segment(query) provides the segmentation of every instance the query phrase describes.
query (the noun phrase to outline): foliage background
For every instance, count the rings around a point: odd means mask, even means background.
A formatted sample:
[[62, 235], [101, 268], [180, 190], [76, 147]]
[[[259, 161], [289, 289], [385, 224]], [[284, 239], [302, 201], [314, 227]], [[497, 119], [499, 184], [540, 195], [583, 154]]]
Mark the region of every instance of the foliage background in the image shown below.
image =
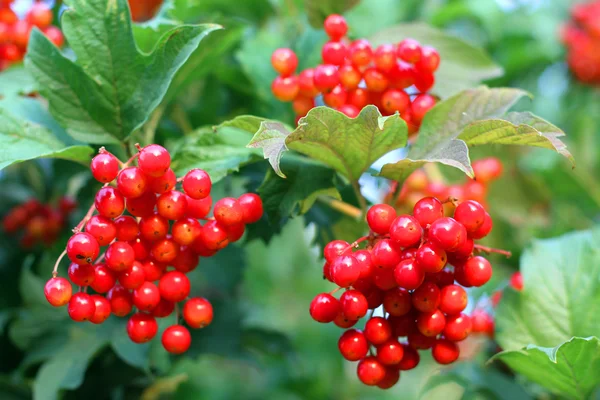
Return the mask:
[[[443, 372], [427, 358], [418, 369], [403, 374], [400, 385], [386, 392], [362, 386], [355, 377], [354, 366], [342, 360], [336, 346], [340, 331], [336, 326], [315, 324], [306, 312], [313, 295], [331, 286], [322, 281], [319, 244], [333, 233], [354, 229], [339, 215], [318, 204], [304, 216], [274, 218], [253, 229], [242, 245], [229, 248], [213, 259], [204, 259], [192, 278], [194, 294], [208, 296], [215, 304], [215, 320], [210, 327], [194, 334], [192, 349], [184, 356], [168, 357], [157, 342], [139, 347], [128, 342], [121, 321], [113, 320], [100, 328], [66, 323], [66, 312], [47, 308], [41, 288], [69, 235], [65, 234], [52, 249], [25, 254], [9, 236], [0, 238], [0, 399], [49, 398], [240, 399], [411, 399], [423, 395], [428, 399], [517, 399], [557, 397], [544, 388], [512, 373], [500, 363], [484, 364], [496, 349], [493, 343], [480, 343], [484, 352]], [[495, 277], [486, 287], [473, 293], [473, 301], [482, 301], [519, 267], [519, 257], [535, 238], [546, 238], [593, 227], [599, 217], [600, 92], [574, 82], [568, 71], [558, 33], [573, 2], [556, 0], [362, 0], [346, 14], [354, 37], [367, 37], [404, 21], [423, 21], [484, 48], [506, 73], [488, 85], [520, 87], [535, 94], [531, 104], [519, 104], [554, 123], [568, 133], [567, 143], [578, 164], [574, 171], [557, 153], [516, 147], [474, 149], [472, 159], [487, 155], [499, 156], [505, 163], [505, 176], [493, 186], [488, 200], [496, 223], [489, 245], [509, 249], [516, 255], [508, 260], [494, 257]], [[261, 156], [237, 150], [250, 139], [246, 136], [233, 143], [206, 143], [199, 128], [215, 125], [244, 113], [293, 122], [291, 107], [272, 98], [269, 85], [275, 75], [269, 64], [270, 53], [277, 47], [290, 46], [298, 52], [301, 68], [317, 64], [325, 33], [309, 25], [307, 14], [334, 2], [303, 0], [203, 0], [175, 0], [168, 2], [157, 19], [135, 27], [136, 40], [141, 49], [150, 50], [160, 33], [173, 26], [169, 21], [221, 23], [226, 29], [212, 33], [179, 71], [154, 117], [158, 124], [154, 140], [176, 150], [182, 170], [197, 164], [220, 163], [224, 151], [228, 160], [255, 159]], [[79, 220], [97, 188], [84, 166], [61, 160], [37, 160], [3, 169], [1, 178], [0, 213], [32, 195], [47, 201], [65, 193], [74, 195], [82, 206], [72, 222]], [[0, 74], [0, 108], [42, 121], [50, 115], [22, 96], [35, 84], [21, 68]], [[269, 167], [265, 162], [251, 164], [219, 181], [216, 192], [237, 194], [258, 188]], [[458, 173], [444, 169], [449, 179], [462, 179]]]

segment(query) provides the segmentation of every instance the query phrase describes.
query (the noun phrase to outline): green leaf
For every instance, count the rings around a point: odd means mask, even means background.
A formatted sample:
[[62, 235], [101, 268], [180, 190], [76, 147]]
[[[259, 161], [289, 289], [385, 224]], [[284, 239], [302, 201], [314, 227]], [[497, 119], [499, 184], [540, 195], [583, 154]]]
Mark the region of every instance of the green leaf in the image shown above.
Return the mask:
[[600, 383], [600, 340], [596, 337], [573, 337], [573, 338], [553, 348], [530, 345], [521, 350], [504, 351], [495, 355], [490, 361], [501, 360], [516, 372], [541, 385], [563, 398], [574, 399], [588, 399], [592, 392]]
[[140, 53], [134, 40], [128, 6], [126, 0], [71, 0], [65, 3], [70, 7], [63, 13], [62, 28], [76, 56], [76, 63], [67, 58], [38, 30], [32, 31], [25, 63], [40, 87], [40, 92], [49, 102], [50, 111], [75, 139], [91, 143], [117, 143], [128, 137], [132, 132], [148, 120], [150, 114], [162, 100], [174, 75], [207, 34], [221, 27], [212, 24], [176, 27], [162, 36], [150, 54]]
[[59, 158], [84, 163], [88, 163], [94, 150], [88, 146], [67, 146], [53, 135], [47, 128], [28, 122], [20, 120], [13, 116], [3, 109], [0, 109], [0, 159], [0, 169], [4, 168], [12, 164], [39, 158]]
[[359, 4], [360, 0], [304, 0], [304, 3], [310, 24], [316, 28], [323, 28], [323, 23], [328, 16], [334, 14], [341, 14]]
[[259, 151], [244, 147], [252, 137], [248, 132], [235, 128], [222, 126], [214, 131], [210, 128], [201, 128], [176, 141], [169, 143], [169, 147], [172, 152], [173, 168], [176, 173], [181, 175], [193, 168], [201, 168], [209, 173], [213, 182], [217, 182], [232, 172], [237, 172], [241, 166], [261, 159]]
[[473, 178], [473, 172], [470, 162], [468, 145], [499, 144], [526, 145], [553, 149], [572, 160], [571, 156], [566, 147], [558, 138], [565, 135], [561, 130], [544, 120], [529, 113], [514, 113], [506, 114], [513, 105], [528, 93], [518, 89], [478, 87], [480, 88], [467, 90], [437, 104], [424, 118], [415, 145], [411, 147], [406, 158], [395, 163], [385, 164], [382, 169], [380, 175], [390, 179], [401, 181], [413, 171], [428, 162], [437, 162], [457, 168]]
[[352, 181], [356, 181], [370, 167], [372, 163], [388, 152], [405, 146], [407, 142], [407, 127], [404, 121], [396, 116], [382, 117], [376, 106], [366, 106], [356, 118], [351, 118], [333, 109], [326, 107], [316, 107], [300, 120], [297, 128], [290, 134], [282, 123], [264, 122], [248, 146], [261, 148], [278, 175], [285, 177], [278, 166], [282, 153], [288, 149], [297, 151], [332, 167]]
[[486, 80], [502, 76], [503, 70], [481, 49], [458, 38], [423, 23], [408, 23], [389, 28], [372, 35], [369, 39], [374, 46], [386, 43], [397, 43], [406, 38], [412, 38], [418, 40], [421, 44], [435, 47], [440, 54], [441, 58], [440, 68], [435, 73], [436, 82], [432, 92], [444, 98], [448, 97], [462, 90], [471, 88]]
[[335, 186], [336, 172], [322, 164], [303, 157], [291, 156], [283, 160], [282, 165], [288, 179], [282, 178], [272, 171], [268, 171], [262, 184], [258, 190], [263, 201], [265, 211], [272, 222], [277, 224], [281, 219], [291, 216], [306, 213], [316, 200], [319, 195], [326, 195], [338, 199], [342, 199]]
[[520, 261], [524, 282], [523, 292], [506, 291], [498, 307], [496, 317], [496, 340], [504, 350], [516, 350], [530, 344], [546, 347], [553, 347], [574, 337], [600, 336], [600, 320], [596, 317], [600, 312], [600, 267], [600, 250], [597, 245], [600, 240], [600, 230], [584, 231], [569, 234], [553, 239], [535, 241], [531, 248], [524, 252]]
[[4, 97], [8, 97], [16, 95], [28, 94], [37, 91], [37, 86], [31, 74], [23, 67], [19, 66], [15, 66], [0, 73], [0, 99]]

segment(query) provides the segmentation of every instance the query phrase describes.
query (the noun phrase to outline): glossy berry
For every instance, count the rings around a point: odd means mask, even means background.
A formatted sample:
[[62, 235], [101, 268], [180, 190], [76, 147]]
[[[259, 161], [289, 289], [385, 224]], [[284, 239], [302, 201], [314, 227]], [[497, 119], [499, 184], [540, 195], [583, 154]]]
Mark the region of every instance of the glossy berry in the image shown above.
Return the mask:
[[105, 246], [112, 242], [115, 238], [117, 233], [116, 227], [114, 223], [111, 219], [104, 217], [100, 215], [93, 215], [88, 221], [85, 226], [85, 231], [93, 236], [97, 241], [100, 246]]
[[390, 227], [390, 239], [396, 242], [400, 247], [411, 247], [420, 243], [422, 238], [423, 230], [418, 221], [413, 216], [407, 215], [399, 215], [392, 223]]
[[139, 227], [137, 221], [133, 217], [129, 216], [120, 216], [114, 220], [114, 224], [116, 229], [116, 239], [119, 241], [128, 242], [136, 239], [139, 233]]
[[116, 285], [108, 291], [106, 298], [109, 300], [111, 308], [111, 312], [118, 317], [122, 317], [130, 313], [133, 307], [133, 300], [131, 292], [130, 292], [121, 285]]
[[98, 257], [100, 248], [96, 239], [88, 233], [84, 232], [80, 232], [73, 235], [68, 241], [66, 250], [69, 258], [72, 262], [80, 265], [91, 264]]
[[216, 221], [208, 221], [202, 228], [199, 238], [205, 247], [210, 250], [218, 250], [223, 248], [227, 246], [228, 242], [228, 234], [225, 226]]
[[100, 189], [95, 196], [95, 207], [100, 215], [109, 218], [115, 218], [121, 215], [125, 208], [125, 200], [122, 194], [115, 188], [108, 186]]
[[88, 320], [94, 324], [100, 324], [104, 322], [110, 316], [111, 312], [111, 308], [110, 303], [105, 297], [98, 295], [91, 295], [91, 299], [94, 301], [95, 309], [93, 316]]
[[324, 64], [316, 67], [314, 71], [314, 85], [321, 93], [326, 93], [332, 90], [339, 82], [339, 74], [336, 66], [328, 64]]
[[[390, 290], [398, 286], [395, 280], [394, 272], [394, 268], [388, 268], [380, 269], [376, 269], [371, 278], [374, 285], [381, 290], [384, 291]], [[383, 301], [383, 299], [380, 300]]]
[[433, 197], [425, 197], [420, 200], [414, 205], [413, 210], [413, 214], [414, 218], [418, 221], [423, 228], [426, 228], [434, 222], [444, 216], [444, 211], [442, 203], [437, 199]]
[[138, 344], [145, 343], [153, 339], [158, 331], [158, 324], [153, 316], [145, 313], [138, 312], [134, 314], [129, 318], [126, 329], [129, 337], [133, 342]]
[[475, 231], [471, 233], [470, 232], [470, 237], [474, 239], [481, 239], [487, 236], [491, 231], [493, 226], [493, 222], [489, 214], [486, 212], [483, 224]]
[[177, 220], [182, 218], [185, 216], [187, 209], [187, 196], [181, 192], [173, 190], [159, 196], [157, 200], [157, 210], [158, 214], [169, 220]]
[[89, 294], [81, 292], [73, 294], [68, 304], [68, 313], [71, 319], [77, 322], [81, 322], [89, 320], [94, 317], [95, 307], [95, 303]]
[[456, 343], [446, 339], [438, 339], [434, 345], [432, 349], [432, 353], [433, 357], [437, 363], [444, 365], [453, 363], [458, 359], [459, 355], [459, 349]]
[[469, 285], [477, 287], [481, 286], [488, 282], [492, 275], [492, 269], [491, 265], [488, 260], [483, 257], [479, 256], [475, 256], [466, 261], [463, 266], [463, 270], [464, 276]]
[[175, 304], [171, 302], [161, 299], [157, 306], [152, 309], [151, 312], [152, 316], [156, 318], [164, 318], [170, 316], [173, 312], [175, 308]]
[[271, 88], [272, 92], [275, 97], [281, 101], [292, 101], [297, 95], [299, 91], [299, 85], [297, 76], [292, 76], [284, 77], [278, 76], [272, 83]]
[[195, 329], [200, 329], [210, 325], [213, 319], [213, 308], [210, 302], [206, 298], [195, 297], [186, 302], [183, 308], [183, 317], [188, 326]]
[[299, 93], [304, 96], [310, 97], [312, 98], [318, 95], [319, 93], [318, 89], [314, 86], [314, 69], [308, 68], [299, 73], [298, 77], [299, 89]]
[[421, 58], [415, 65], [417, 70], [428, 73], [432, 73], [436, 71], [439, 66], [441, 59], [439, 54], [435, 48], [428, 46], [423, 46], [421, 50]]
[[90, 286], [91, 286], [93, 290], [99, 293], [106, 293], [115, 285], [116, 281], [116, 277], [114, 272], [104, 264], [96, 264], [94, 267], [94, 278]]
[[347, 48], [345, 44], [341, 42], [335, 41], [331, 41], [324, 44], [321, 52], [324, 63], [339, 66], [343, 64], [345, 60], [347, 53]]
[[383, 303], [384, 308], [386, 312], [393, 316], [400, 316], [408, 314], [412, 307], [411, 294], [406, 290], [402, 288], [395, 288], [386, 292], [384, 296]]
[[386, 75], [382, 72], [374, 68], [368, 68], [363, 74], [364, 81], [369, 91], [378, 93], [386, 90], [389, 85], [389, 81]]
[[347, 319], [353, 320], [357, 320], [365, 316], [368, 310], [368, 303], [366, 297], [362, 293], [357, 290], [346, 290], [341, 296], [339, 300], [342, 308], [342, 312]]
[[173, 354], [181, 354], [187, 351], [191, 344], [191, 336], [188, 330], [184, 326], [180, 325], [174, 325], [167, 328], [163, 333], [161, 340], [162, 344], [166, 351]]
[[373, 263], [372, 259], [371, 252], [367, 250], [358, 250], [353, 254], [355, 258], [359, 263], [361, 272], [360, 271], [359, 279], [367, 278], [371, 277], [373, 270]]
[[357, 374], [360, 381], [366, 385], [370, 386], [374, 386], [380, 383], [384, 378], [386, 374], [386, 369], [382, 363], [372, 356], [368, 356], [363, 359], [358, 363], [357, 370]]
[[366, 322], [364, 332], [365, 336], [370, 343], [374, 345], [378, 345], [382, 344], [390, 339], [392, 335], [392, 328], [389, 322], [385, 319], [381, 317], [373, 317]]
[[325, 104], [333, 108], [338, 108], [342, 106], [346, 103], [347, 99], [347, 93], [343, 86], [338, 84], [333, 88], [326, 93], [323, 94], [323, 100]]
[[397, 49], [397, 56], [404, 61], [411, 63], [417, 63], [421, 58], [421, 48], [420, 43], [413, 39], [405, 39], [399, 43]]
[[348, 55], [349, 59], [354, 66], [360, 67], [368, 65], [372, 61], [373, 52], [370, 44], [368, 40], [364, 39], [359, 39], [352, 42], [349, 48]]
[[328, 16], [324, 22], [324, 29], [327, 35], [333, 40], [338, 40], [345, 36], [348, 30], [348, 26], [346, 21], [344, 17], [337, 14], [333, 14]]
[[341, 305], [339, 301], [331, 295], [327, 293], [322, 293], [315, 296], [310, 305], [310, 314], [313, 319], [318, 322], [324, 323], [328, 323], [333, 321], [341, 310]]
[[457, 314], [461, 312], [466, 308], [468, 301], [468, 297], [466, 291], [461, 287], [457, 285], [452, 284], [444, 287], [439, 294], [441, 295], [439, 309], [443, 312], [448, 315], [452, 315]]
[[437, 338], [423, 335], [420, 331], [414, 330], [407, 335], [407, 339], [410, 346], [415, 349], [420, 350], [430, 349], [434, 344], [436, 339]]
[[178, 271], [169, 271], [160, 278], [158, 286], [161, 298], [173, 302], [179, 302], [185, 299], [189, 294], [191, 286], [189, 280], [186, 275]]
[[315, 107], [315, 103], [314, 98], [301, 95], [299, 95], [292, 101], [292, 107], [297, 116], [303, 116], [307, 114], [311, 109]]
[[202, 227], [199, 222], [195, 219], [191, 218], [184, 218], [175, 222], [172, 227], [171, 232], [173, 236], [174, 241], [181, 245], [189, 245], [194, 242], [200, 234]]
[[169, 191], [174, 189], [177, 182], [177, 178], [173, 170], [169, 168], [166, 173], [158, 177], [148, 177], [148, 188], [152, 193], [161, 194]]
[[446, 320], [444, 315], [441, 311], [437, 310], [432, 312], [426, 313], [422, 313], [418, 316], [417, 321], [417, 327], [420, 332], [424, 335], [428, 337], [434, 337], [441, 333], [445, 326]]
[[[158, 177], [164, 175], [170, 167], [171, 160], [169, 152], [164, 147], [154, 144], [152, 144], [145, 147], [139, 152], [138, 161], [139, 167], [143, 174], [149, 177]], [[127, 195], [123, 194], [127, 197], [132, 197]]]
[[386, 368], [386, 373], [384, 377], [377, 385], [378, 388], [383, 389], [388, 389], [396, 385], [400, 378], [400, 371], [396, 368]]
[[71, 283], [67, 279], [60, 277], [55, 277], [47, 281], [44, 288], [44, 294], [47, 300], [51, 305], [55, 307], [59, 307], [63, 306], [67, 304], [71, 298], [72, 292], [72, 288]]
[[395, 365], [399, 363], [402, 359], [404, 354], [404, 350], [401, 344], [395, 339], [391, 339], [382, 344], [377, 347], [377, 358], [382, 364], [387, 365]]
[[420, 358], [418, 351], [407, 345], [403, 344], [403, 348], [404, 352], [402, 360], [399, 362], [398, 367], [401, 370], [410, 370], [415, 368], [419, 364]]
[[419, 287], [423, 282], [425, 277], [425, 273], [418, 265], [415, 260], [408, 259], [403, 261], [402, 261], [395, 267], [394, 271], [394, 275], [395, 281], [399, 287], [409, 290], [413, 290]]
[[367, 340], [361, 331], [354, 329], [350, 329], [343, 333], [338, 341], [338, 349], [344, 358], [349, 361], [357, 361], [363, 359], [367, 355], [369, 348]]
[[523, 278], [521, 272], [515, 272], [510, 278], [509, 283], [512, 288], [517, 291], [522, 291], [524, 287], [524, 283]]
[[412, 303], [415, 309], [421, 312], [425, 313], [434, 312], [438, 307], [441, 301], [441, 297], [440, 290], [437, 285], [431, 282], [425, 282], [413, 292], [412, 297]]
[[165, 271], [167, 266], [166, 265], [151, 259], [149, 259], [142, 262], [142, 268], [144, 271], [146, 281], [153, 282], [159, 280]]
[[146, 278], [144, 270], [141, 263], [135, 260], [130, 268], [118, 274], [118, 280], [121, 285], [127, 289], [133, 290], [138, 288], [145, 282]]
[[452, 218], [446, 217], [439, 219], [432, 223], [429, 230], [428, 239], [434, 244], [447, 251], [453, 251], [463, 245], [467, 238], [467, 232], [464, 226]]
[[108, 153], [101, 153], [94, 157], [91, 162], [91, 170], [92, 174], [96, 180], [103, 183], [107, 183], [113, 181], [117, 176], [119, 172], [119, 166], [118, 161], [112, 154]]
[[428, 94], [420, 94], [412, 101], [410, 110], [413, 120], [417, 122], [421, 122], [429, 110], [435, 106], [436, 102], [435, 98]]
[[330, 266], [330, 271], [331, 277], [334, 283], [341, 287], [348, 287], [354, 283], [359, 278], [361, 270], [361, 267], [355, 257], [350, 255], [343, 255], [336, 258]]
[[485, 218], [486, 210], [477, 202], [472, 200], [468, 200], [463, 202], [458, 205], [454, 213], [454, 219], [458, 222], [462, 224], [468, 232], [475, 232], [483, 225]]
[[397, 112], [401, 114], [407, 110], [410, 105], [410, 98], [407, 93], [400, 89], [388, 89], [383, 93], [382, 100], [382, 104], [385, 111], [390, 114]]
[[444, 337], [449, 340], [454, 341], [461, 341], [467, 338], [467, 336], [471, 333], [472, 329], [472, 325], [471, 318], [467, 315], [462, 313], [446, 317], [446, 324], [443, 333]]
[[129, 197], [126, 201], [126, 210], [134, 216], [142, 218], [154, 214], [154, 208], [155, 208], [157, 199], [155, 194], [150, 192], [146, 192], [139, 197], [133, 199]]
[[135, 306], [142, 311], [149, 311], [156, 307], [161, 299], [159, 290], [157, 286], [150, 282], [145, 282], [138, 288], [133, 291], [132, 301]]
[[229, 197], [225, 197], [216, 202], [213, 211], [215, 219], [220, 223], [225, 226], [235, 225], [239, 224], [243, 222], [243, 208], [235, 198]]
[[134, 167], [129, 167], [120, 171], [119, 175], [117, 177], [117, 187], [120, 193], [126, 198], [136, 198], [141, 196], [145, 192], [147, 185], [147, 178], [140, 168]]
[[338, 70], [339, 77], [341, 85], [348, 91], [357, 89], [362, 79], [362, 75], [359, 70], [357, 70], [354, 66], [346, 64], [346, 65], [341, 66]]
[[171, 263], [175, 270], [185, 273], [193, 271], [198, 265], [200, 256], [190, 247], [186, 246], [182, 246], [179, 251], [175, 259]]
[[179, 245], [172, 240], [167, 238], [168, 239], [163, 239], [156, 242], [152, 245], [150, 252], [152, 256], [156, 261], [164, 263], [169, 263], [173, 261], [177, 256], [179, 252]]
[[198, 219], [202, 219], [206, 217], [209, 213], [211, 209], [212, 205], [212, 198], [209, 196], [205, 198], [198, 200], [187, 196], [187, 205], [186, 216], [192, 218]]
[[284, 77], [288, 76], [294, 73], [298, 64], [298, 59], [295, 53], [291, 49], [287, 48], [279, 48], [272, 53], [271, 59], [271, 63], [276, 72], [280, 75]]
[[239, 197], [237, 201], [242, 210], [243, 219], [242, 217], [243, 223], [248, 224], [257, 222], [262, 217], [263, 213], [263, 204], [261, 198], [257, 194], [251, 193], [245, 193]]
[[472, 332], [477, 333], [482, 333], [487, 335], [493, 339], [495, 326], [493, 317], [489, 314], [483, 310], [477, 309], [473, 311], [471, 316], [472, 328]]
[[143, 239], [149, 242], [154, 242], [162, 239], [166, 237], [168, 233], [169, 229], [169, 224], [167, 219], [157, 214], [155, 214], [150, 216], [142, 218], [139, 223], [140, 234]]
[[80, 265], [75, 263], [71, 263], [68, 269], [69, 278], [73, 284], [80, 286], [89, 286], [93, 281], [95, 277], [95, 268], [90, 264], [86, 264]]
[[427, 273], [436, 273], [442, 270], [446, 266], [447, 260], [446, 252], [438, 246], [432, 243], [425, 243], [420, 246], [415, 255], [415, 259], [420, 268]]
[[355, 325], [359, 321], [357, 320], [352, 320], [348, 318], [341, 312], [340, 312], [333, 321], [335, 325], [343, 329], [346, 329], [351, 327]]
[[185, 175], [182, 184], [183, 189], [186, 194], [193, 199], [198, 200], [206, 198], [210, 195], [212, 184], [210, 177], [206, 171], [199, 169], [192, 169]]
[[368, 209], [367, 215], [367, 222], [371, 230], [376, 233], [381, 235], [386, 234], [389, 232], [392, 223], [396, 217], [396, 213], [395, 209], [391, 206], [387, 204], [377, 204]]
[[107, 266], [113, 270], [119, 272], [125, 271], [131, 268], [135, 260], [135, 254], [132, 247], [126, 242], [118, 242], [118, 241], [111, 244], [106, 251], [105, 260]]

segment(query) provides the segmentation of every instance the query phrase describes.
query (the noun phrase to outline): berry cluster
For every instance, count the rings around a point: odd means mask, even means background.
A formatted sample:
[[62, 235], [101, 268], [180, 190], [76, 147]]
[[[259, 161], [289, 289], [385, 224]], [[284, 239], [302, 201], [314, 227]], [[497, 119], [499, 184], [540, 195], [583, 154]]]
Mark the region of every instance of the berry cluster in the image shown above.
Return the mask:
[[568, 51], [567, 58], [567, 62], [570, 68], [577, 79], [583, 82], [596, 85], [600, 85], [600, 0], [596, 0], [585, 4], [574, 4], [571, 13], [572, 19], [570, 23], [565, 26], [561, 32], [562, 40]]
[[10, 7], [13, 0], [0, 0], [0, 72], [13, 64], [23, 60], [27, 47], [31, 31], [34, 26], [39, 28], [56, 46], [61, 47], [64, 43], [64, 38], [62, 32], [58, 27], [51, 25], [53, 20], [53, 14], [51, 9], [43, 3], [39, 2], [35, 2], [27, 12], [25, 19], [20, 20], [17, 15]]
[[280, 101], [291, 101], [298, 120], [315, 106], [315, 97], [322, 95], [323, 103], [353, 118], [357, 116], [362, 108], [369, 104], [376, 105], [384, 115], [391, 115], [397, 112], [407, 123], [411, 133], [417, 132], [425, 113], [435, 105], [436, 99], [427, 93], [433, 86], [435, 81], [434, 74], [440, 64], [440, 56], [434, 48], [420, 45], [416, 40], [406, 39], [397, 44], [383, 44], [373, 49], [368, 40], [360, 39], [350, 42], [346, 36], [348, 29], [345, 19], [339, 15], [331, 15], [325, 20], [324, 27], [330, 39], [322, 48], [323, 64], [301, 71], [298, 75], [294, 75], [298, 64], [298, 59], [295, 53], [289, 48], [276, 49], [271, 58], [272, 65], [279, 75], [272, 83], [272, 92]]
[[131, 13], [131, 17], [133, 21], [138, 22], [142, 22], [147, 21], [153, 18], [158, 11], [164, 0], [128, 0], [129, 5]]
[[[212, 307], [208, 300], [199, 297], [189, 298], [190, 282], [186, 274], [197, 267], [200, 257], [209, 257], [242, 237], [246, 224], [258, 221], [263, 213], [262, 200], [250, 192], [237, 198], [226, 197], [216, 202], [213, 209], [213, 217], [207, 217], [213, 204], [210, 194], [212, 185], [209, 173], [194, 168], [178, 180], [170, 166], [171, 160], [169, 152], [163, 147], [154, 144], [140, 149], [125, 165], [104, 149], [91, 161], [91, 170], [94, 177], [105, 185], [96, 194], [94, 203], [85, 217], [74, 230], [75, 234], [69, 239], [65, 251], [54, 267], [53, 276], [45, 285], [45, 296], [52, 306], [68, 305], [69, 316], [76, 321], [90, 321], [95, 324], [103, 323], [111, 313], [119, 317], [129, 316], [134, 307], [138, 310], [128, 318], [127, 332], [133, 343], [149, 342], [158, 332], [157, 318], [164, 318], [176, 312], [176, 324], [166, 329], [162, 336], [162, 344], [167, 351], [177, 354], [185, 352], [191, 344], [190, 332], [179, 323], [179, 303], [185, 301], [182, 312], [184, 321], [190, 328], [202, 328], [211, 323], [213, 316]], [[66, 254], [71, 262], [68, 271], [70, 281], [81, 288], [79, 292], [73, 294], [71, 284], [67, 279], [56, 276], [60, 259]], [[135, 158], [138, 163], [137, 167], [128, 166]], [[180, 181], [183, 191], [174, 189]], [[88, 288], [97, 294], [87, 294]], [[100, 249], [107, 246], [102, 255]]]
[[[392, 206], [385, 204], [374, 205], [368, 210], [367, 219], [371, 233], [351, 244], [341, 240], [334, 240], [324, 247], [325, 264], [323, 270], [324, 277], [340, 287], [331, 293], [323, 293], [316, 296], [309, 307], [313, 319], [322, 323], [333, 322], [341, 328], [351, 328], [370, 311], [383, 306], [383, 316], [374, 316], [370, 313], [363, 330], [349, 329], [341, 335], [338, 344], [342, 356], [349, 361], [358, 361], [357, 372], [359, 378], [365, 385], [376, 385], [384, 389], [392, 387], [399, 379], [400, 371], [414, 369], [420, 361], [418, 350], [431, 349], [433, 357], [439, 364], [451, 364], [459, 358], [458, 342], [464, 340], [473, 331], [473, 320], [463, 312], [467, 306], [468, 297], [464, 287], [480, 287], [491, 278], [492, 268], [487, 259], [473, 253], [502, 251], [477, 245], [474, 241], [485, 237], [492, 230], [492, 219], [481, 204], [471, 200], [462, 202], [456, 207], [453, 218], [445, 216], [442, 202], [432, 197], [425, 197], [415, 204], [412, 215], [398, 215]], [[338, 300], [332, 294], [342, 288], [346, 289]], [[355, 250], [360, 242], [368, 242], [365, 249]]]
[[57, 205], [47, 204], [43, 204], [35, 199], [31, 199], [23, 203], [12, 208], [2, 219], [2, 226], [4, 231], [8, 234], [13, 234], [22, 229], [24, 234], [19, 238], [22, 248], [29, 249], [38, 243], [41, 243], [47, 246], [52, 245], [56, 240], [61, 231], [65, 227], [69, 216], [76, 207], [76, 202], [72, 199], [68, 197], [61, 197]]
[[[444, 200], [448, 198], [454, 198], [461, 201], [468, 200], [474, 200], [485, 205], [489, 184], [500, 177], [503, 171], [503, 166], [500, 160], [496, 158], [491, 157], [474, 161], [472, 165], [475, 175], [475, 180], [467, 178], [462, 184], [456, 184], [448, 185], [442, 180], [429, 177], [425, 169], [419, 169], [413, 172], [404, 182], [397, 197], [395, 205], [398, 210], [411, 209], [423, 196], [429, 196]], [[393, 182], [390, 191], [386, 197], [386, 202], [391, 202], [397, 189], [397, 182]], [[454, 208], [454, 204], [450, 202], [445, 203], [446, 214], [451, 213]]]

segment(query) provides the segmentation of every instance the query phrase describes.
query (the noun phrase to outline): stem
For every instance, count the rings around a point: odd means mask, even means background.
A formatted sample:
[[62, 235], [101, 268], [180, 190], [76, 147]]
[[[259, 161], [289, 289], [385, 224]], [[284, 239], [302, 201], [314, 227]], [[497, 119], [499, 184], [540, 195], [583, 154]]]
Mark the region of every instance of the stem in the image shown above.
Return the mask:
[[176, 105], [173, 109], [171, 113], [171, 117], [173, 121], [182, 131], [186, 135], [193, 131], [193, 127], [187, 116], [185, 111], [181, 105]]
[[52, 274], [53, 278], [56, 278], [58, 273], [58, 267], [60, 263], [63, 258], [67, 253], [66, 249], [65, 249], [58, 258], [56, 262], [55, 263]]
[[151, 144], [154, 140], [155, 133], [161, 118], [165, 110], [164, 104], [155, 109], [151, 116], [149, 121], [146, 124], [143, 131], [144, 133], [144, 140], [147, 144]]
[[332, 209], [356, 219], [360, 218], [363, 212], [358, 208], [342, 201], [328, 197], [324, 196], [319, 196], [317, 199], [321, 202], [331, 207]]
[[[84, 226], [91, 217], [95, 209], [95, 205], [92, 203], [86, 214], [82, 220], [79, 223], [72, 231], [75, 233], [79, 233]], [[109, 184], [107, 183], [102, 187], [105, 187]]]
[[[134, 161], [139, 155], [139, 151], [138, 153], [136, 153], [129, 159], [124, 163], [121, 166], [122, 169], [128, 167], [130, 163]], [[139, 146], [137, 143], [136, 146]]]
[[94, 263], [94, 264], [98, 264], [100, 262], [104, 260], [105, 256], [106, 253], [104, 251], [96, 260]]
[[352, 181], [352, 186], [354, 190], [358, 200], [362, 214], [362, 215], [366, 215], [367, 209], [367, 203], [361, 192], [360, 186], [358, 182], [359, 181]]
[[512, 257], [512, 253], [509, 251], [484, 246], [480, 245], [474, 245], [474, 249], [475, 249], [482, 252], [489, 253], [495, 253], [504, 255], [508, 258]]
[[337, 288], [333, 290], [330, 292], [328, 293], [331, 295], [335, 294], [337, 292], [342, 289], [340, 288], [342, 287], [337, 287]]

